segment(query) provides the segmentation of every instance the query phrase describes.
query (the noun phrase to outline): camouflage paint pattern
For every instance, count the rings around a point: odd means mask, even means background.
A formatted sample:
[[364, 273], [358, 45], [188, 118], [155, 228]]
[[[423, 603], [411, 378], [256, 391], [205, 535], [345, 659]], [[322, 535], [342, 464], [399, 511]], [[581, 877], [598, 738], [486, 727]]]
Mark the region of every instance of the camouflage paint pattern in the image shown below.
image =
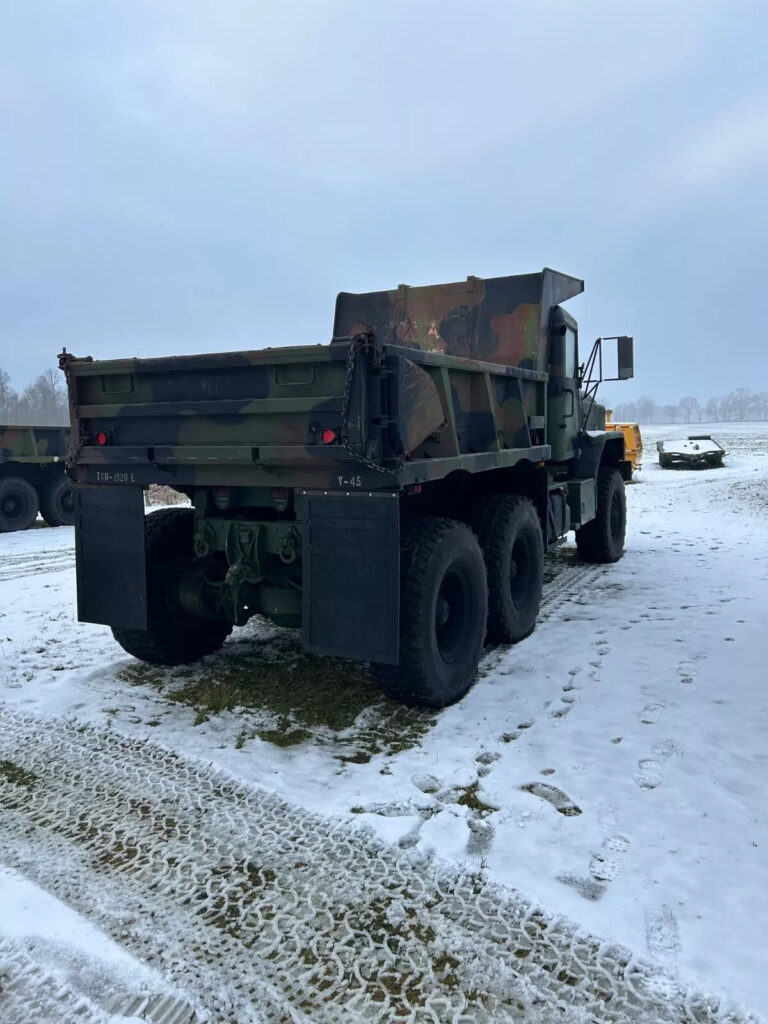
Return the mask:
[[[522, 458], [545, 457], [546, 374], [393, 346], [383, 347], [378, 367], [365, 352], [354, 366], [348, 424], [342, 415], [349, 346], [340, 344], [161, 359], [97, 361], [61, 357], [69, 380], [71, 410], [78, 430], [70, 467], [79, 482], [114, 484], [166, 483], [179, 487], [222, 485], [352, 489], [390, 489], [415, 480], [438, 479], [462, 467], [473, 472], [479, 455], [492, 455], [500, 467]], [[95, 438], [103, 431], [108, 443], [99, 446]], [[323, 442], [324, 432], [333, 431], [332, 443]], [[348, 438], [353, 453], [340, 442]]]
[[469, 277], [465, 282], [419, 287], [399, 286], [396, 290], [363, 294], [341, 293], [337, 299], [333, 338], [347, 337], [374, 326], [384, 344], [396, 344], [429, 352], [459, 356], [521, 368], [546, 371], [549, 319], [552, 308], [582, 292], [585, 287], [582, 280], [546, 268], [540, 273], [488, 279]]
[[0, 464], [11, 462], [25, 463], [41, 465], [65, 460], [69, 445], [69, 429], [65, 427], [4, 425], [0, 425]]

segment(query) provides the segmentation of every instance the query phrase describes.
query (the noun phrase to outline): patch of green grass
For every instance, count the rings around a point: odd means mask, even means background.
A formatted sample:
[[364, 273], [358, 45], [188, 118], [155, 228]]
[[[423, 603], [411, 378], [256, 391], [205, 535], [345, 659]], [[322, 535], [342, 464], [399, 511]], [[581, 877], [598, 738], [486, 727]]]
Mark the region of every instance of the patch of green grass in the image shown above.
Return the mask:
[[232, 645], [199, 666], [165, 669], [138, 663], [126, 667], [120, 674], [130, 685], [150, 685], [159, 689], [168, 700], [194, 708], [196, 726], [223, 712], [247, 712], [243, 726], [237, 736], [235, 747], [241, 749], [249, 738], [257, 737], [284, 748], [310, 741], [339, 746], [338, 758], [344, 763], [363, 764], [379, 753], [393, 754], [414, 747], [435, 723], [437, 714], [401, 706], [382, 696], [367, 667], [356, 661], [310, 655], [302, 651], [299, 636], [292, 630], [275, 631], [267, 640], [248, 639]]
[[458, 787], [461, 794], [456, 801], [459, 805], [467, 806], [481, 815], [492, 812], [499, 809], [484, 802], [478, 795], [479, 785], [479, 781], [476, 781], [468, 787]]
[[0, 775], [15, 785], [24, 787], [28, 789], [33, 788], [37, 780], [37, 776], [33, 773], [24, 769], [10, 760], [0, 760]]

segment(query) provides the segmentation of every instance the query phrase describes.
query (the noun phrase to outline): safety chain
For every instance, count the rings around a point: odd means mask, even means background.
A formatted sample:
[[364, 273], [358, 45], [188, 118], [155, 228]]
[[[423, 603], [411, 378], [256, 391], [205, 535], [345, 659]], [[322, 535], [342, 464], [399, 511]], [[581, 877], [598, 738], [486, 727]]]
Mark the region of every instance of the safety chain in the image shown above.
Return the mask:
[[[71, 430], [70, 442], [65, 460], [65, 469], [69, 472], [74, 471], [77, 465], [81, 449], [84, 442], [81, 423], [75, 415], [75, 409], [73, 381], [71, 369], [71, 364], [77, 357], [63, 349], [58, 358], [60, 368], [64, 374], [67, 387], [70, 416], [70, 426], [76, 423], [76, 430]], [[87, 357], [86, 361], [92, 361], [92, 357]]]
[[342, 405], [342, 445], [349, 454], [358, 462], [372, 470], [390, 475], [397, 476], [405, 464], [405, 459], [400, 457], [397, 461], [394, 469], [383, 466], [357, 451], [349, 440], [349, 412], [357, 352], [363, 349], [368, 335], [360, 334], [351, 339], [347, 357], [345, 384]]

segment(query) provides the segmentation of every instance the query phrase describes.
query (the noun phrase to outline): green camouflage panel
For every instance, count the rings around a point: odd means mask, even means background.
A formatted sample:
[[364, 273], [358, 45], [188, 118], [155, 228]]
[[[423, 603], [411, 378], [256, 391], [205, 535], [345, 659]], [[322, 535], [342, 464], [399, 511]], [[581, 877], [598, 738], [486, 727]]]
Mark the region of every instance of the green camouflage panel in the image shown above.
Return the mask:
[[384, 344], [396, 344], [429, 352], [454, 355], [521, 368], [546, 371], [548, 331], [551, 309], [585, 290], [582, 280], [546, 268], [539, 273], [486, 279], [470, 276], [464, 282], [420, 287], [400, 286], [394, 290], [360, 294], [340, 293], [337, 299], [333, 338], [344, 338], [374, 327]]
[[0, 425], [0, 463], [15, 462], [34, 464], [46, 464], [64, 460], [67, 454], [70, 432], [68, 428], [56, 426], [34, 426]]
[[538, 460], [549, 457], [545, 441], [546, 373], [393, 346], [378, 346], [366, 336], [352, 343], [170, 358], [97, 361], [61, 355], [68, 381], [71, 410], [77, 430], [69, 465], [80, 482], [115, 484], [165, 483], [179, 487], [222, 485], [313, 488], [349, 490], [386, 489], [441, 478], [458, 469], [472, 471], [510, 465], [523, 458]]

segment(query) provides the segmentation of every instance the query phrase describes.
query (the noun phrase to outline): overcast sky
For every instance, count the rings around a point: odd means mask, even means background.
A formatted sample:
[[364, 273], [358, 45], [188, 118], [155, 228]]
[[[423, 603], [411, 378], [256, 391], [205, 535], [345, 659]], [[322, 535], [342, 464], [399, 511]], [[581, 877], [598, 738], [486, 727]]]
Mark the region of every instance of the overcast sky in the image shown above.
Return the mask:
[[539, 270], [545, 264], [586, 279], [586, 294], [568, 304], [580, 323], [582, 344], [600, 334], [634, 333], [637, 380], [609, 388], [616, 401], [648, 393], [665, 403], [690, 393], [705, 399], [741, 385], [768, 390], [767, 328], [762, 324], [768, 276], [768, 5], [765, 0], [471, 0], [262, 2], [7, 0], [0, 16], [0, 364], [20, 387], [52, 362], [63, 344], [80, 356], [154, 355], [328, 341], [336, 293]]

